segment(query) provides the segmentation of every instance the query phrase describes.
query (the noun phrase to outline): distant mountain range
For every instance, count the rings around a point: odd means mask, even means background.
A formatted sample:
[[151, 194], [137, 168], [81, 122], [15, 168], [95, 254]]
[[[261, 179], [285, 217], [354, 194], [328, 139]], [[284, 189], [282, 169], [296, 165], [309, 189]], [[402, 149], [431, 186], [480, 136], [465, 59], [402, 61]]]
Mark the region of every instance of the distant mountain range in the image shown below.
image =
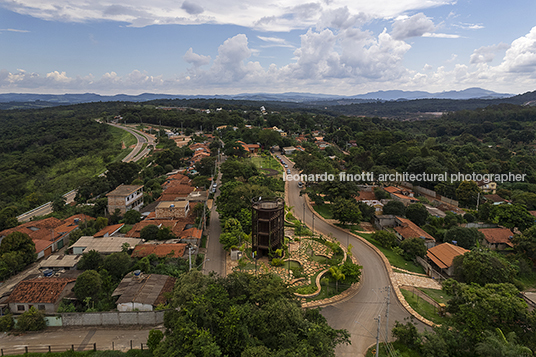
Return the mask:
[[28, 102], [45, 102], [57, 104], [73, 104], [93, 102], [123, 101], [136, 102], [142, 102], [160, 99], [196, 99], [248, 100], [259, 101], [277, 101], [301, 103], [324, 101], [335, 101], [340, 100], [346, 103], [350, 102], [355, 103], [377, 101], [393, 101], [423, 99], [453, 99], [457, 100], [474, 99], [494, 99], [505, 98], [514, 96], [513, 94], [499, 93], [479, 88], [470, 88], [460, 91], [449, 91], [434, 93], [422, 91], [409, 91], [393, 90], [372, 92], [360, 95], [348, 96], [290, 92], [277, 94], [263, 93], [228, 95], [176, 95], [145, 93], [138, 95], [128, 95], [122, 94], [107, 96], [92, 93], [55, 95], [47, 94], [32, 94], [14, 93], [0, 94], [0, 103], [17, 102], [21, 103]]

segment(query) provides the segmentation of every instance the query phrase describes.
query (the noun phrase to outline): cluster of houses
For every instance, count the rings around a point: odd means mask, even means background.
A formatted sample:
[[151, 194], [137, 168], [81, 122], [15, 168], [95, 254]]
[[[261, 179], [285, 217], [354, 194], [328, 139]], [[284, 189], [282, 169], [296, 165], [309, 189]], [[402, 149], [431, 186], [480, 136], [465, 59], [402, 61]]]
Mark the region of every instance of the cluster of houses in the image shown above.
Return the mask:
[[[68, 254], [54, 255], [51, 254], [68, 245], [70, 233], [79, 228], [86, 222], [95, 218], [84, 215], [76, 215], [63, 220], [52, 218], [24, 223], [17, 227], [0, 232], [0, 240], [12, 232], [17, 231], [28, 234], [36, 246], [40, 274], [30, 276], [18, 283], [10, 293], [0, 298], [0, 311], [8, 306], [12, 313], [24, 313], [32, 306], [47, 313], [55, 313], [63, 298], [74, 299], [73, 287], [77, 277], [82, 272], [76, 269], [82, 254], [93, 250], [105, 255], [125, 251], [126, 247], [133, 257], [141, 258], [153, 254], [159, 257], [186, 258], [188, 249], [199, 247], [203, 231], [201, 227], [196, 226], [193, 208], [198, 203], [212, 205], [208, 200], [208, 193], [204, 190], [200, 191], [193, 187], [189, 178], [183, 174], [177, 173], [169, 176], [163, 186], [163, 193], [157, 201], [143, 209], [143, 185], [121, 185], [108, 194], [108, 210], [113, 213], [117, 208], [123, 214], [130, 210], [136, 210], [142, 213], [143, 220], [136, 224], [126, 233], [119, 233], [125, 224], [109, 225], [92, 236], [83, 236], [68, 248]], [[172, 291], [175, 279], [167, 276], [155, 274], [146, 275], [140, 272], [128, 273], [112, 295], [118, 296], [117, 307], [119, 311], [151, 311], [157, 306], [166, 302], [165, 293]], [[176, 238], [166, 241], [143, 241], [140, 236], [141, 230], [149, 225], [169, 228]]]
[[[355, 199], [375, 208], [374, 225], [379, 229], [392, 230], [400, 241], [413, 238], [423, 239], [427, 248], [426, 263], [434, 270], [438, 272], [443, 276], [450, 277], [453, 273], [453, 261], [456, 256], [465, 254], [468, 250], [450, 243], [436, 244], [435, 238], [408, 219], [393, 215], [384, 215], [382, 211], [385, 203], [390, 200], [398, 200], [406, 206], [418, 202], [413, 191], [402, 187], [390, 186], [382, 188], [389, 194], [390, 198], [378, 200], [371, 187], [364, 188]], [[496, 225], [489, 227], [477, 223], [473, 224], [483, 235], [481, 246], [494, 250], [502, 250], [513, 247], [512, 241], [514, 234], [510, 229]], [[446, 211], [455, 210], [453, 206], [441, 204], [437, 207], [425, 206], [431, 215], [439, 217], [446, 217]], [[494, 194], [484, 196], [489, 203], [496, 204], [509, 202]], [[536, 212], [530, 212], [536, 216]]]

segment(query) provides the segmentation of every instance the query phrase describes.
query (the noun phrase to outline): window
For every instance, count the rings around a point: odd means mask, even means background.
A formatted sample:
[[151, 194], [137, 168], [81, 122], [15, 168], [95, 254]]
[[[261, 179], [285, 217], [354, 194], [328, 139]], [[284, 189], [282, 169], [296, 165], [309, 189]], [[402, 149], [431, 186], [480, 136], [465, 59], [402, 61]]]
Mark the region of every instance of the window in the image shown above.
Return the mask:
[[17, 311], [25, 311], [25, 306], [23, 305], [17, 305]]
[[38, 310], [45, 310], [45, 305], [38, 305]]

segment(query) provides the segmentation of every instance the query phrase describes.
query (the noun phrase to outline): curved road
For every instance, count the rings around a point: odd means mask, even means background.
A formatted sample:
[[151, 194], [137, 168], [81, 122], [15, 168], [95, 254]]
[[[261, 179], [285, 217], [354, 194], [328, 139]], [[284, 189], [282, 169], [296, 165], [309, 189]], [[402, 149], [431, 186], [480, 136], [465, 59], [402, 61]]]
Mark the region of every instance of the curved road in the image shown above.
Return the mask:
[[[381, 314], [380, 341], [385, 340], [386, 328], [386, 315], [387, 286], [391, 287], [389, 311], [389, 336], [396, 320], [403, 322], [404, 318], [411, 316], [400, 303], [393, 292], [389, 277], [385, 265], [376, 252], [360, 240], [350, 235], [341, 229], [337, 229], [317, 217], [313, 218], [312, 212], [305, 203], [305, 198], [300, 196], [300, 190], [295, 181], [287, 182], [288, 200], [288, 205], [294, 207], [294, 216], [303, 221], [305, 211], [305, 223], [316, 232], [326, 236], [330, 234], [345, 246], [350, 243], [353, 247], [351, 251], [363, 267], [361, 281], [361, 286], [357, 294], [345, 301], [322, 308], [322, 314], [333, 328], [340, 329], [347, 329], [351, 335], [351, 345], [338, 346], [335, 354], [342, 357], [351, 356], [365, 356], [367, 348], [376, 342], [378, 324], [376, 320]], [[288, 163], [292, 174], [300, 173], [293, 168], [293, 163], [283, 156], [284, 160]], [[419, 329], [423, 329], [425, 325], [420, 323]]]
[[[135, 147], [122, 161], [125, 162], [134, 162], [138, 161], [147, 155], [150, 151], [149, 147], [155, 144], [154, 137], [148, 136], [135, 129], [117, 124], [107, 123], [110, 125], [127, 131], [136, 137], [137, 143]], [[49, 214], [53, 212], [52, 207], [52, 202], [48, 202], [48, 203], [20, 215], [17, 218], [19, 222], [26, 222], [37, 216], [41, 216]], [[76, 189], [64, 195], [67, 204], [73, 202], [76, 195]], [[147, 144], [143, 151], [142, 148], [144, 144]]]

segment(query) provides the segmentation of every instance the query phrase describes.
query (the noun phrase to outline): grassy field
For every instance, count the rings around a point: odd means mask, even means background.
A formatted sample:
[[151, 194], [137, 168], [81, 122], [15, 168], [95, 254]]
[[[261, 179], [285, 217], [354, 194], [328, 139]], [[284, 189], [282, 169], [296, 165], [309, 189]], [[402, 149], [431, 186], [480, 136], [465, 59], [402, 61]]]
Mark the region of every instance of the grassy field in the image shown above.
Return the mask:
[[421, 298], [416, 294], [411, 291], [400, 289], [407, 303], [418, 313], [425, 318], [438, 324], [442, 324], [447, 322], [448, 318], [444, 317], [438, 315], [436, 307]]
[[443, 303], [446, 304], [449, 300], [453, 298], [454, 297], [449, 295], [444, 292], [444, 291], [436, 289], [420, 288], [418, 289], [423, 292], [435, 301], [439, 303]]
[[258, 168], [272, 169], [277, 171], [281, 174], [282, 174], [284, 169], [281, 165], [274, 157], [270, 156], [259, 155], [257, 156], [252, 156], [250, 159], [255, 165]]
[[420, 265], [417, 265], [411, 261], [405, 260], [403, 256], [395, 254], [392, 250], [382, 247], [378, 242], [371, 238], [371, 234], [360, 233], [360, 236], [364, 238], [378, 248], [386, 257], [389, 261], [392, 266], [395, 267], [413, 272], [422, 274], [426, 274], [424, 270]]
[[316, 212], [320, 214], [323, 218], [328, 219], [333, 219], [333, 215], [331, 211], [330, 206], [326, 204], [321, 204], [323, 205], [314, 205], [313, 207]]

